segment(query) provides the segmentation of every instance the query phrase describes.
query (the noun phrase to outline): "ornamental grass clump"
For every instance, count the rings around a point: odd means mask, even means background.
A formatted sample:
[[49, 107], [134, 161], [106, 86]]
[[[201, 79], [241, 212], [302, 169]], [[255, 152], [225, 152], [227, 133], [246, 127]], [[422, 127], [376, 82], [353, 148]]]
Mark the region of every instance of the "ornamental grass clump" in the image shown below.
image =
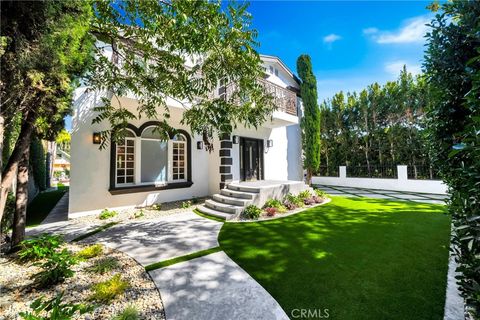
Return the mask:
[[120, 264], [116, 258], [110, 257], [105, 257], [107, 258], [100, 259], [94, 262], [94, 264], [90, 267], [89, 267], [88, 271], [99, 274], [103, 274], [112, 270], [116, 269], [120, 267]]
[[140, 315], [138, 310], [137, 310], [135, 306], [127, 306], [123, 311], [111, 319], [114, 320], [135, 320], [140, 319]]
[[124, 293], [126, 289], [130, 286], [129, 282], [122, 279], [120, 274], [115, 274], [113, 277], [103, 282], [96, 284], [92, 287], [93, 293], [89, 299], [102, 303], [107, 304], [120, 295]]
[[86, 247], [77, 253], [76, 256], [81, 259], [90, 259], [99, 255], [103, 253], [103, 246], [100, 244], [95, 244]]

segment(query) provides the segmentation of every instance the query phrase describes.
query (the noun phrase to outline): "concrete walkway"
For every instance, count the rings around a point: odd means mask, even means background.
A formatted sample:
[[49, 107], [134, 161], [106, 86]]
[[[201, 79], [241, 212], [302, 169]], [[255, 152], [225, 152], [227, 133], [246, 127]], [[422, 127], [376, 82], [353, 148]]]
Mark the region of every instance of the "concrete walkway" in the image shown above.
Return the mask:
[[67, 191], [57, 203], [55, 206], [47, 216], [41, 223], [41, 225], [46, 224], [54, 223], [62, 221], [66, 221], [68, 220], [69, 198], [69, 192]]
[[337, 195], [353, 197], [366, 197], [384, 199], [395, 201], [401, 200], [419, 202], [424, 203], [445, 204], [445, 199], [447, 199], [449, 195], [439, 194], [409, 192], [389, 190], [373, 189], [340, 186], [320, 185], [315, 185], [319, 188], [332, 195]]
[[189, 319], [202, 320], [224, 320], [228, 319], [243, 320], [258, 320], [288, 319], [287, 315], [270, 294], [223, 252], [219, 252], [152, 271], [150, 273], [161, 293], [167, 320], [185, 320]]
[[136, 259], [139, 263], [145, 266], [149, 264], [185, 255], [199, 251], [219, 246], [217, 238], [223, 223], [201, 217], [192, 212], [187, 212], [148, 220], [128, 222], [115, 226], [84, 240], [90, 242], [102, 243], [107, 246], [124, 252]]

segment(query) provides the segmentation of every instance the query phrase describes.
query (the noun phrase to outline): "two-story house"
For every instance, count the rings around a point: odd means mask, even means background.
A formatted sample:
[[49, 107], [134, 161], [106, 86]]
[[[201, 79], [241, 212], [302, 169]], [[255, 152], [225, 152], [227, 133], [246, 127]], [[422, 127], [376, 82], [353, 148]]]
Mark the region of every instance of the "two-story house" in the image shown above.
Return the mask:
[[[159, 203], [214, 195], [199, 209], [205, 213], [228, 218], [241, 212], [244, 206], [250, 203], [261, 205], [269, 197], [279, 197], [289, 192], [304, 190], [303, 177], [300, 120], [302, 111], [298, 78], [278, 57], [261, 55], [265, 74], [262, 84], [273, 94], [276, 108], [270, 120], [257, 129], [237, 128], [231, 134], [213, 141], [214, 151], [210, 153], [203, 148], [202, 137], [193, 134], [180, 122], [184, 108], [172, 99], [167, 101], [171, 115], [168, 123], [178, 131], [167, 142], [154, 131], [155, 119], [140, 120], [130, 123], [128, 133], [123, 142], [110, 144], [108, 150], [99, 150], [97, 132], [108, 129], [108, 123], [92, 124], [95, 113], [92, 109], [100, 103], [101, 94], [79, 89], [76, 96], [72, 128], [71, 155], [71, 172], [69, 214], [73, 216], [96, 213], [103, 208], [122, 208], [136, 206], [146, 206]], [[135, 110], [139, 100], [128, 96], [112, 99], [111, 103]], [[217, 95], [228, 94], [232, 83], [219, 87]]]

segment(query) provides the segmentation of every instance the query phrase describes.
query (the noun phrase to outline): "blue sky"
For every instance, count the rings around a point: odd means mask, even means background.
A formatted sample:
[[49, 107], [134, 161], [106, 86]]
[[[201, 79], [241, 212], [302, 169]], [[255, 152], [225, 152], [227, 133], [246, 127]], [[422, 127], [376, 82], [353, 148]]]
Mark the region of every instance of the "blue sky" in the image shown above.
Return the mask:
[[374, 82], [384, 83], [396, 78], [404, 63], [412, 73], [420, 73], [425, 41], [423, 37], [428, 28], [424, 24], [432, 18], [433, 14], [425, 8], [430, 2], [425, 1], [257, 1], [251, 1], [249, 11], [253, 16], [253, 26], [259, 33], [260, 53], [278, 56], [296, 73], [296, 59], [300, 54], [307, 53], [312, 57], [313, 68], [317, 77], [319, 98], [322, 100], [341, 90], [346, 91], [359, 90]]

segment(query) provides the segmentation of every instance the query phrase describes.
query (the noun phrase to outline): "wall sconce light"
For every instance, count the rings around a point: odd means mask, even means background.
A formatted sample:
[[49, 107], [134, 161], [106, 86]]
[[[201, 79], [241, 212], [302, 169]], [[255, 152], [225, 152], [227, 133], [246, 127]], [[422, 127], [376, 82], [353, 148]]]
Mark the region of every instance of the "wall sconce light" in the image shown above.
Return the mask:
[[93, 135], [93, 144], [101, 144], [101, 134], [98, 132], [94, 132]]
[[239, 142], [239, 136], [238, 135], [234, 135], [233, 138], [233, 144], [238, 144]]
[[204, 148], [204, 142], [202, 141], [197, 141], [197, 149], [200, 150]]
[[267, 140], [267, 147], [269, 148], [273, 147], [273, 140], [269, 140], [271, 139]]

